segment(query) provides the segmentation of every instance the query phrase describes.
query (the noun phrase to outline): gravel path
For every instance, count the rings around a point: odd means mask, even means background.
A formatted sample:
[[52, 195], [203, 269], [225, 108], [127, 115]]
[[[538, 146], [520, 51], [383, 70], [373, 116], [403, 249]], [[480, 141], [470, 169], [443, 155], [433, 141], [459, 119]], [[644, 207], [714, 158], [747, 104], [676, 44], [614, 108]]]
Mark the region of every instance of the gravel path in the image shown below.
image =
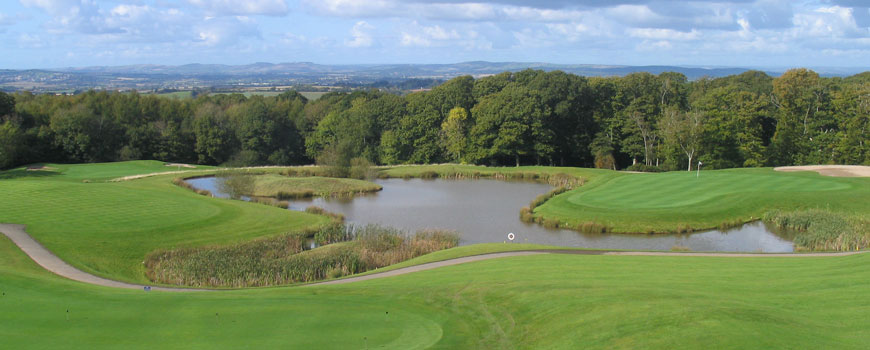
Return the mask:
[[[470, 256], [412, 266], [389, 271], [360, 276], [308, 284], [305, 286], [316, 286], [340, 284], [344, 284], [389, 277], [472, 262], [507, 257], [547, 254], [599, 255], [632, 256], [673, 256], [696, 257], [763, 258], [826, 257], [843, 256], [866, 253], [865, 251], [830, 253], [786, 253], [782, 254], [720, 253], [642, 252], [588, 250], [531, 250], [509, 252], [493, 253]], [[79, 270], [63, 261], [40, 244], [25, 232], [25, 225], [0, 224], [0, 231], [9, 238], [32, 259], [38, 264], [47, 270], [60, 276], [86, 283], [109, 287], [141, 290], [146, 286], [105, 279]], [[172, 288], [155, 286], [151, 290], [173, 292], [217, 291], [212, 289]]]

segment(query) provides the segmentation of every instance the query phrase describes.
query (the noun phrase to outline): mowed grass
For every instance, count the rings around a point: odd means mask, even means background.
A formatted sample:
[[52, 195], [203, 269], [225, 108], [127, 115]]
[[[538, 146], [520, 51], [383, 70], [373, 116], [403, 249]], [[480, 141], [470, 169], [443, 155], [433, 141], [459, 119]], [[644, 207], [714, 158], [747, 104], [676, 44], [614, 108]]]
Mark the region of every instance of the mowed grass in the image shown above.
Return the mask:
[[271, 174], [253, 176], [254, 180], [253, 192], [249, 195], [265, 197], [294, 197], [344, 195], [377, 191], [383, 188], [379, 185], [368, 181], [344, 178], [334, 178], [314, 176], [315, 177], [291, 177]]
[[6, 239], [0, 236], [0, 332], [5, 348], [130, 349], [178, 348], [205, 349], [269, 348], [366, 349], [579, 349], [866, 349], [870, 341], [870, 287], [870, 254], [829, 258], [734, 258], [541, 255], [498, 259], [454, 266], [395, 277], [336, 286], [289, 287], [216, 292], [172, 293], [111, 289], [65, 280], [42, 270]]
[[603, 224], [617, 232], [652, 232], [673, 231], [679, 227], [690, 227], [696, 229], [714, 228], [724, 224], [734, 224], [759, 219], [766, 211], [774, 209], [789, 210], [812, 208], [821, 208], [853, 215], [865, 215], [870, 212], [870, 178], [838, 178], [822, 176], [813, 172], [790, 173], [776, 172], [771, 169], [732, 169], [702, 172], [699, 178], [696, 173], [678, 172], [651, 174], [613, 173], [598, 177], [576, 190], [557, 196], [535, 209], [535, 215], [554, 218], [573, 225], [589, 222]]
[[159, 176], [124, 182], [108, 182], [104, 181], [122, 176], [166, 170], [162, 163], [148, 161], [85, 165], [50, 165], [56, 172], [5, 172], [0, 174], [17, 173], [0, 181], [0, 222], [27, 225], [27, 232], [68, 263], [85, 271], [112, 279], [147, 283], [142, 262], [146, 254], [154, 250], [213, 244], [226, 244], [245, 241], [258, 237], [275, 235], [321, 224], [328, 220], [324, 217], [241, 201], [233, 201], [201, 196], [171, 184], [172, 175]]

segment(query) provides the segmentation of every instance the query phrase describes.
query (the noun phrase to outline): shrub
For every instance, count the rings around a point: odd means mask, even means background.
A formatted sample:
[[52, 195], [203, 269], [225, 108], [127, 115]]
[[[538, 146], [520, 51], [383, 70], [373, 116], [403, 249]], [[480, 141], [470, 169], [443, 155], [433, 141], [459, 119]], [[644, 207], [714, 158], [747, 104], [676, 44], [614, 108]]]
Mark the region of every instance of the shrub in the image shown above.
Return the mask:
[[377, 175], [377, 171], [373, 167], [374, 164], [367, 159], [363, 157], [358, 157], [351, 159], [350, 164], [349, 177], [359, 179], [374, 179]]
[[439, 175], [437, 172], [433, 171], [424, 171], [424, 172], [420, 174], [420, 178], [425, 179], [434, 179], [439, 177]]
[[554, 229], [559, 228], [560, 224], [559, 219], [545, 218], [543, 221], [543, 225], [545, 228]]
[[520, 220], [523, 222], [529, 223], [533, 223], [534, 221], [534, 215], [532, 211], [529, 207], [525, 207], [520, 210]]
[[255, 180], [253, 174], [238, 172], [221, 172], [216, 175], [218, 187], [221, 191], [228, 194], [232, 199], [237, 199], [244, 195], [249, 195], [254, 192]]
[[581, 232], [588, 233], [606, 233], [608, 230], [607, 226], [593, 222], [585, 222], [577, 225], [576, 230]]

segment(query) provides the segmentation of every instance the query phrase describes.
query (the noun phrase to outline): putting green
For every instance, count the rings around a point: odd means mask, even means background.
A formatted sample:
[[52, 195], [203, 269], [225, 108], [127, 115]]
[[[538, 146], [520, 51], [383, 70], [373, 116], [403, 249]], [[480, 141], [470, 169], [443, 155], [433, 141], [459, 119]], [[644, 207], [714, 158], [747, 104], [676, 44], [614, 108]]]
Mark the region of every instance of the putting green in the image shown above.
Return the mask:
[[630, 174], [615, 178], [606, 184], [587, 191], [580, 191], [566, 200], [574, 204], [600, 208], [618, 209], [627, 208], [669, 208], [693, 205], [731, 195], [752, 196], [759, 193], [775, 194], [782, 193], [830, 191], [845, 190], [852, 187], [848, 184], [839, 182], [834, 179], [821, 177], [787, 176], [771, 172], [756, 173], [729, 171], [704, 172], [703, 177], [698, 176], [694, 173], [682, 172], [672, 172], [660, 174]]
[[614, 232], [651, 232], [674, 231], [680, 228], [704, 229], [756, 220], [769, 210], [775, 209], [788, 210], [821, 208], [853, 215], [866, 215], [870, 209], [870, 178], [839, 178], [822, 176], [813, 172], [784, 173], [766, 169], [730, 169], [728, 170], [702, 171], [699, 178], [695, 172], [673, 172], [653, 174], [613, 173], [597, 177], [580, 188], [557, 196], [535, 209], [535, 215], [556, 219], [570, 226], [590, 222], [606, 225]]

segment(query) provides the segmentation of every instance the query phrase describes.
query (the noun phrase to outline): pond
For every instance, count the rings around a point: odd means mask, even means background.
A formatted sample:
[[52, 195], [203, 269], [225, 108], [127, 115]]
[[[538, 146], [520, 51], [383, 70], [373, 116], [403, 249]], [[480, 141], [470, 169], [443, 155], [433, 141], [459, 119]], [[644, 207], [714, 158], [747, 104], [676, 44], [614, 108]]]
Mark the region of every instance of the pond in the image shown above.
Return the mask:
[[[461, 180], [385, 179], [374, 181], [383, 186], [383, 191], [351, 198], [314, 198], [291, 201], [290, 210], [303, 210], [312, 204], [332, 212], [343, 213], [350, 224], [365, 224], [374, 223], [414, 231], [426, 228], [452, 229], [459, 232], [462, 245], [479, 243], [506, 242], [508, 233], [515, 233], [515, 242], [600, 249], [669, 250], [678, 245], [694, 251], [749, 252], [792, 252], [794, 247], [791, 241], [774, 233], [761, 222], [750, 223], [735, 229], [724, 231], [717, 230], [687, 234], [591, 234], [562, 229], [549, 229], [537, 224], [523, 223], [519, 218], [519, 211], [538, 195], [553, 189], [545, 184], [491, 180]], [[187, 181], [197, 189], [207, 189], [217, 196], [227, 197], [219, 191], [216, 178], [200, 178]]]

